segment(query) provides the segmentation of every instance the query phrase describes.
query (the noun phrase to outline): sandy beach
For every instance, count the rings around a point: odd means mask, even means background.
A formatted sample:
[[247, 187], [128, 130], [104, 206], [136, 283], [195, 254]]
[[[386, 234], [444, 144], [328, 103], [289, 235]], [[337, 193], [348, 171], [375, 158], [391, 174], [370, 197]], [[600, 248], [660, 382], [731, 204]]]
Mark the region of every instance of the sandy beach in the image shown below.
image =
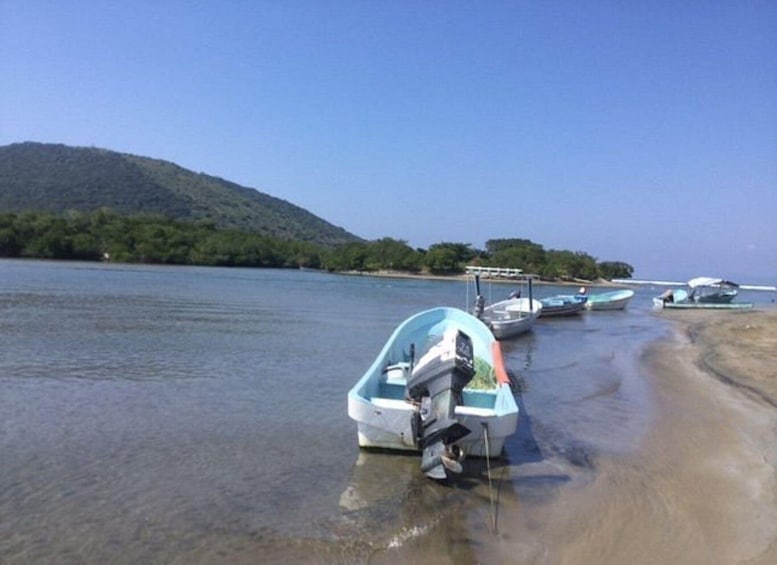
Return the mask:
[[[474, 277], [468, 274], [437, 275], [429, 273], [413, 273], [405, 271], [381, 270], [379, 271], [343, 271], [336, 273], [345, 276], [358, 276], [382, 278], [433, 280], [468, 282]], [[544, 280], [535, 275], [528, 274], [524, 276], [531, 278], [533, 285], [538, 286], [548, 285], [553, 286], [582, 287], [628, 288], [628, 285], [615, 283], [605, 279], [587, 280], [582, 279], [568, 280]], [[483, 283], [506, 285], [527, 284], [528, 278], [519, 277], [515, 279], [485, 275], [480, 275]]]
[[777, 364], [773, 361], [777, 343], [777, 310], [742, 312], [664, 312], [675, 321], [674, 337], [649, 346], [642, 359], [654, 384], [656, 419], [643, 443], [627, 456], [607, 456], [597, 459], [595, 477], [590, 483], [564, 485], [553, 501], [529, 512], [520, 501], [503, 501], [495, 543], [476, 555], [481, 563], [646, 564], [770, 564], [777, 563]]

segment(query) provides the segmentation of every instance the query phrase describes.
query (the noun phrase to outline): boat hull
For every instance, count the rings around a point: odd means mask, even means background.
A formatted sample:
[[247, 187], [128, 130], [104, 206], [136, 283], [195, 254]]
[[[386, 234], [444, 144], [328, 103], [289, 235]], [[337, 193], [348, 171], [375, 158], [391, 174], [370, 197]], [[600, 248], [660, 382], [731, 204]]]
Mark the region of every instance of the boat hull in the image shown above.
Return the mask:
[[584, 310], [587, 299], [574, 296], [565, 296], [550, 297], [541, 300], [542, 306], [542, 310], [540, 314], [541, 318], [553, 317], [572, 316], [579, 314]]
[[736, 310], [751, 309], [754, 307], [754, 303], [750, 302], [732, 302], [726, 303], [704, 302], [694, 302], [690, 301], [686, 302], [669, 302], [660, 304], [653, 300], [656, 305], [665, 309], [705, 309], [728, 310]]
[[585, 308], [592, 311], [613, 310], [620, 310], [625, 309], [634, 295], [634, 290], [622, 290], [590, 295], [585, 304]]
[[[716, 297], [713, 295], [692, 295], [684, 289], [667, 290], [661, 295], [653, 298], [654, 307], [658, 309], [705, 309], [728, 310], [736, 310], [751, 309], [755, 305], [751, 302], [732, 302], [737, 291], [725, 292], [726, 296], [721, 294]], [[711, 300], [702, 299], [707, 298]]]
[[699, 303], [703, 303], [722, 304], [731, 303], [738, 293], [735, 289], [730, 291], [724, 291], [700, 295], [694, 298], [695, 301]]
[[[419, 448], [414, 445], [411, 418], [414, 408], [409, 402], [401, 400], [391, 402], [373, 402], [369, 405], [351, 406], [349, 400], [349, 415], [357, 421], [357, 431], [358, 445], [362, 448], [371, 448], [415, 452], [420, 452]], [[506, 438], [513, 434], [517, 428], [518, 411], [498, 416], [490, 409], [479, 409], [472, 407], [460, 406], [455, 409], [456, 420], [470, 430], [470, 434], [456, 443], [468, 457], [499, 457], [503, 451]], [[508, 392], [512, 396], [508, 385], [503, 385], [508, 388]]]
[[371, 366], [348, 393], [348, 414], [357, 424], [358, 443], [360, 447], [407, 451], [420, 451], [414, 440], [412, 417], [417, 407], [406, 399], [406, 384], [411, 370], [408, 353], [412, 344], [416, 351], [423, 351], [425, 343], [451, 328], [458, 328], [472, 339], [475, 358], [482, 370], [496, 375], [496, 382], [491, 388], [479, 389], [465, 386], [461, 404], [455, 407], [454, 414], [456, 420], [471, 431], [455, 443], [466, 456], [495, 457], [501, 455], [505, 440], [516, 431], [518, 420], [518, 408], [504, 368], [500, 346], [490, 329], [478, 319], [461, 310], [450, 308], [435, 308], [415, 315], [404, 321], [394, 332]]
[[485, 309], [481, 318], [491, 329], [495, 337], [499, 340], [511, 339], [519, 336], [531, 330], [542, 309], [542, 304], [537, 300], [531, 300], [527, 298], [516, 298], [495, 303]]

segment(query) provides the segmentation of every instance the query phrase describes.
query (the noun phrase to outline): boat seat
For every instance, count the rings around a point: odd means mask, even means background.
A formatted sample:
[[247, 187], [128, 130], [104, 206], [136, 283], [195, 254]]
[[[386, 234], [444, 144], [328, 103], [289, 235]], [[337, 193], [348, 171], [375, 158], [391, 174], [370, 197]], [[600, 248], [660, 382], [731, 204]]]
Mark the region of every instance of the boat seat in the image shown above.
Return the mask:
[[386, 379], [386, 383], [390, 385], [394, 385], [404, 387], [406, 386], [406, 378], [398, 376], [394, 377], [395, 376], [388, 376]]
[[383, 372], [386, 376], [385, 382], [389, 384], [398, 385], [404, 387], [406, 384], [407, 376], [410, 370], [410, 363], [402, 362], [387, 366], [383, 370]]
[[371, 404], [379, 408], [395, 409], [412, 411], [414, 407], [412, 404], [404, 400], [381, 397], [372, 397], [370, 400]]
[[455, 413], [461, 415], [465, 415], [483, 417], [493, 417], [495, 414], [494, 409], [478, 407], [457, 405], [455, 409]]
[[[372, 397], [370, 400], [373, 406], [381, 408], [412, 411], [414, 407], [412, 404], [404, 400], [400, 400], [382, 397]], [[457, 405], [455, 409], [455, 413], [460, 415], [482, 417], [494, 417], [494, 409], [469, 406]]]

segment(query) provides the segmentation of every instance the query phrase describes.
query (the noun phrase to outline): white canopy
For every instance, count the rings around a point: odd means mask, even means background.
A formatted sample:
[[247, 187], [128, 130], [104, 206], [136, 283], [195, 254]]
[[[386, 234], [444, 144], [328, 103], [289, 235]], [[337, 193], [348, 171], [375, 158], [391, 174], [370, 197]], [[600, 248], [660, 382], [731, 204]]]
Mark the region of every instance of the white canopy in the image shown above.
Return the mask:
[[720, 286], [724, 286], [735, 287], [739, 286], [736, 283], [719, 278], [703, 277], [698, 277], [688, 281], [687, 285], [691, 288], [701, 287]]

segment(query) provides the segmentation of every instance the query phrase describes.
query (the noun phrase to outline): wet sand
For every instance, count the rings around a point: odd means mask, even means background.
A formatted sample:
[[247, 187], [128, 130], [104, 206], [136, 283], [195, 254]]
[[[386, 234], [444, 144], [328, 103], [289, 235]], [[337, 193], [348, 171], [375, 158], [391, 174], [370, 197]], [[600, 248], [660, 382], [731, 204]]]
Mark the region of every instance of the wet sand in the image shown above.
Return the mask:
[[[665, 312], [661, 314], [675, 321], [674, 337], [652, 345], [641, 358], [651, 380], [657, 414], [642, 444], [626, 455], [604, 455], [597, 458], [591, 480], [573, 480], [559, 486], [551, 500], [537, 506], [504, 497], [500, 508], [498, 532], [475, 552], [478, 563], [630, 564], [777, 564], [777, 326], [777, 310], [746, 312]], [[519, 472], [545, 474], [548, 469], [532, 471], [530, 467]]]

